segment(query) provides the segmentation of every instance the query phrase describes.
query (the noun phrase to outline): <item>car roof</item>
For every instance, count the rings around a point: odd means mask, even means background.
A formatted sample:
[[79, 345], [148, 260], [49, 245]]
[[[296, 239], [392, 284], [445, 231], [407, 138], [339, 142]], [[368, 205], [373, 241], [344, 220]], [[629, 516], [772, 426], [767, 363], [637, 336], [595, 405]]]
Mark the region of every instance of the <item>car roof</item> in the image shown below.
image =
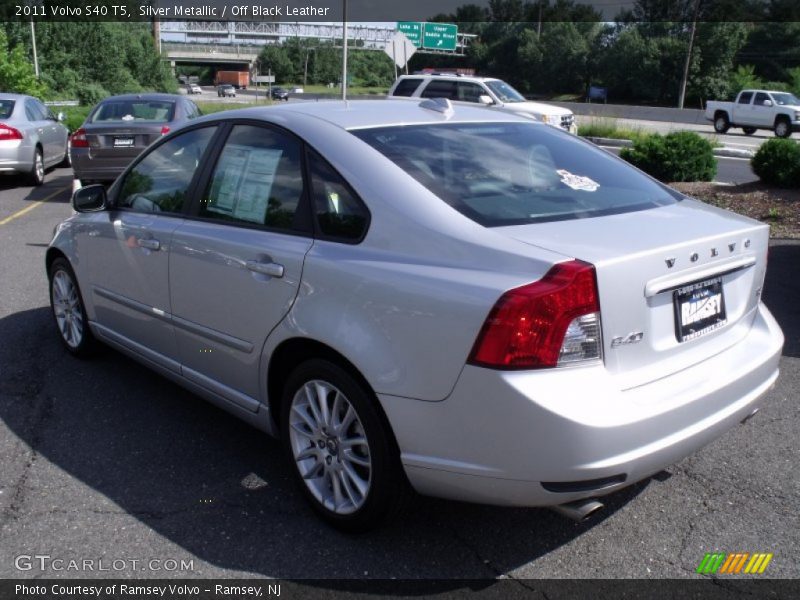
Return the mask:
[[140, 100], [144, 100], [149, 101], [153, 100], [172, 101], [183, 98], [181, 96], [173, 94], [159, 93], [143, 93], [141, 94], [128, 94], [113, 96], [111, 96], [100, 101], [101, 104], [108, 101], [116, 101], [121, 100], [125, 101]]
[[210, 115], [203, 120], [214, 120], [230, 118], [265, 118], [269, 120], [270, 115], [280, 114], [288, 120], [312, 117], [322, 120], [347, 130], [366, 128], [404, 125], [433, 124], [457, 122], [521, 122], [532, 123], [531, 120], [508, 113], [492, 110], [482, 107], [452, 104], [452, 112], [449, 116], [441, 112], [421, 106], [425, 101], [409, 100], [373, 100], [301, 102], [294, 102], [279, 106], [242, 109]]
[[0, 93], [0, 100], [13, 100], [17, 101], [32, 98], [30, 99], [34, 99], [32, 96], [20, 94], [10, 93]]
[[420, 73], [418, 74], [401, 75], [398, 79], [417, 79], [421, 78], [428, 79], [435, 79], [458, 80], [483, 82], [492, 81], [499, 81], [499, 79], [492, 77], [487, 77], [475, 75], [470, 75], [454, 73]]

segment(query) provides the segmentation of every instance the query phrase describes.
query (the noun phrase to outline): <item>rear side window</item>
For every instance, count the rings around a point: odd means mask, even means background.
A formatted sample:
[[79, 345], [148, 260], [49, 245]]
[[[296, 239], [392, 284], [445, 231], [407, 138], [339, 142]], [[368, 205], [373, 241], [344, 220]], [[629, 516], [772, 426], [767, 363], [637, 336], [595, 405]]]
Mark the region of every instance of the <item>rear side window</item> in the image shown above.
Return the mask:
[[457, 99], [456, 81], [431, 80], [423, 91], [421, 96], [425, 98], [445, 98], [453, 100]]
[[6, 119], [10, 118], [13, 112], [15, 104], [15, 101], [11, 100], [0, 100], [0, 119]]
[[315, 152], [309, 151], [309, 161], [312, 183], [313, 201], [315, 217], [318, 228], [323, 236], [344, 241], [359, 241], [366, 232], [369, 219], [368, 210], [345, 182], [328, 163]]
[[134, 121], [157, 122], [167, 122], [173, 120], [175, 109], [175, 103], [168, 101], [124, 100], [113, 100], [102, 103], [90, 118], [92, 123], [111, 121], [117, 121], [130, 122]]
[[237, 125], [233, 129], [225, 144], [216, 166], [207, 192], [201, 200], [200, 217], [262, 226], [284, 230], [302, 229], [295, 221], [298, 216], [298, 209], [303, 193], [302, 147], [298, 141], [289, 135], [263, 127], [247, 125]]
[[408, 97], [412, 96], [415, 91], [419, 86], [423, 79], [416, 78], [414, 79], [404, 79], [400, 80], [392, 95], [397, 96]]
[[742, 92], [739, 97], [738, 103], [741, 104], [750, 104], [753, 94], [752, 92]]
[[627, 164], [602, 150], [551, 127], [529, 123], [455, 123], [435, 125], [421, 125], [355, 130], [354, 134], [381, 152], [441, 199], [464, 215], [485, 226], [500, 226], [582, 218], [640, 210], [675, 203], [677, 199], [663, 187]]

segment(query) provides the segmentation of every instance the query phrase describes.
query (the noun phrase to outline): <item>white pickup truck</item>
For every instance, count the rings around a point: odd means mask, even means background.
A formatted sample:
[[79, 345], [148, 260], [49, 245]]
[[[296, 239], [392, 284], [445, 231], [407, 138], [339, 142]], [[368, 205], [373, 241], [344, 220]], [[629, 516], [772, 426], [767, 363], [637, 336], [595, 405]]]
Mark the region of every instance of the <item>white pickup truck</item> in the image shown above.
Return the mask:
[[772, 129], [776, 136], [783, 138], [789, 137], [793, 131], [800, 131], [800, 100], [791, 93], [761, 90], [742, 90], [734, 102], [708, 101], [704, 117], [713, 122], [714, 129], [719, 133], [724, 134], [732, 127], [742, 127], [745, 134], [751, 135], [758, 129]]

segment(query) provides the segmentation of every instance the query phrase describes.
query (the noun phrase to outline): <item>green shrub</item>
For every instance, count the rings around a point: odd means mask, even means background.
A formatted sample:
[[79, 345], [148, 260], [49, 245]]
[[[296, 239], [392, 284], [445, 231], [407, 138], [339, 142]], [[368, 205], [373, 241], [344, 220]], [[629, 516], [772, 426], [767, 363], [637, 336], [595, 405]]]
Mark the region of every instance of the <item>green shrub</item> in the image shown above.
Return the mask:
[[706, 139], [693, 132], [674, 132], [664, 136], [654, 134], [634, 142], [634, 146], [621, 151], [620, 156], [632, 164], [658, 179], [665, 182], [702, 181], [711, 181], [716, 174], [717, 164], [713, 152], [713, 144]]
[[93, 106], [110, 95], [101, 85], [94, 83], [88, 83], [81, 86], [76, 90], [78, 99], [82, 105]]
[[800, 187], [800, 145], [791, 139], [771, 139], [762, 144], [751, 161], [751, 166], [754, 172], [763, 182], [781, 187]]
[[91, 107], [87, 106], [66, 106], [64, 107], [53, 107], [53, 112], [63, 112], [65, 115], [65, 119], [64, 124], [70, 132], [73, 132], [81, 126], [87, 117]]

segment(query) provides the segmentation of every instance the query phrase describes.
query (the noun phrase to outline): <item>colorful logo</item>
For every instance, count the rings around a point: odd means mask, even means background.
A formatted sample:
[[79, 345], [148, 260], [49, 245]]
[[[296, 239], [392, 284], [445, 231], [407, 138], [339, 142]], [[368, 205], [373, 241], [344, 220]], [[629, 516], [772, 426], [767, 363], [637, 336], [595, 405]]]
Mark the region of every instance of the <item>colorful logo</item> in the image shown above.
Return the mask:
[[760, 574], [765, 572], [767, 566], [773, 557], [773, 553], [706, 553], [696, 570], [697, 573], [704, 574]]

